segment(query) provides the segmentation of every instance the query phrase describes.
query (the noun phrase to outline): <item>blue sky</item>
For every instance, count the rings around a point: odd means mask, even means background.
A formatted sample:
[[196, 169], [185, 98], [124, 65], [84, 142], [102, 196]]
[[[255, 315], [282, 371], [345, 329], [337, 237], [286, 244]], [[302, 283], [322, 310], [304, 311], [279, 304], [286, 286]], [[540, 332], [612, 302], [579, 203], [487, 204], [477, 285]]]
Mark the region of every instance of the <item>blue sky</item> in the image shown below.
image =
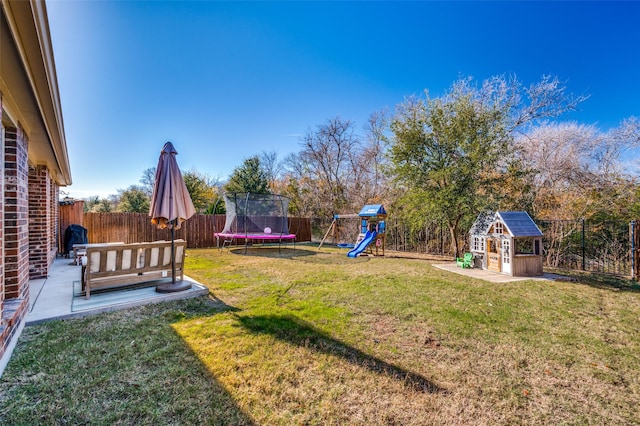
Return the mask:
[[144, 170], [155, 165], [164, 142], [172, 141], [179, 153], [178, 162], [183, 171], [194, 170], [224, 180], [245, 158], [267, 151], [276, 151], [281, 158], [299, 150], [299, 138], [306, 130], [337, 116], [354, 121], [359, 130], [371, 113], [385, 109], [390, 112], [408, 96], [428, 90], [433, 97], [443, 93], [457, 78], [471, 76], [480, 81], [494, 75], [514, 74], [527, 85], [549, 73], [565, 81], [569, 93], [591, 95], [579, 110], [560, 119], [595, 125], [604, 130], [617, 126], [623, 119], [640, 114], [640, 2], [460, 2], [346, 2], [94, 1], [46, 0], [74, 185], [62, 189], [78, 199], [94, 195], [105, 197], [139, 182]]

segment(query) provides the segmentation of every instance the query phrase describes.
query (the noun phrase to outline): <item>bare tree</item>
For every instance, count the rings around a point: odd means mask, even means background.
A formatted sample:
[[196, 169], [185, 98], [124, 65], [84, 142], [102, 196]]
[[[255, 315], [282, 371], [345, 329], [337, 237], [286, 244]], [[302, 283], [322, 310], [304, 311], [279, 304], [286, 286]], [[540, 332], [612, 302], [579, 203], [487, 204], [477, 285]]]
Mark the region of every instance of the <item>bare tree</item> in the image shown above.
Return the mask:
[[379, 111], [371, 114], [364, 126], [366, 145], [363, 151], [362, 167], [368, 170], [367, 182], [369, 191], [365, 191], [365, 202], [372, 200], [382, 201], [385, 197], [387, 184], [383, 170], [385, 163], [385, 144], [388, 140], [386, 133], [389, 127], [389, 119], [384, 111]]
[[593, 125], [580, 125], [576, 123], [547, 123], [539, 127], [531, 129], [527, 134], [518, 138], [518, 144], [521, 151], [522, 159], [533, 173], [533, 184], [535, 188], [536, 198], [535, 202], [536, 216], [557, 219], [569, 219], [588, 218], [604, 210], [613, 214], [616, 209], [622, 211], [625, 198], [629, 200], [635, 189], [637, 177], [625, 167], [627, 151], [639, 146], [640, 125], [635, 119], [627, 119], [619, 127], [603, 133]]
[[283, 171], [283, 164], [279, 161], [277, 151], [262, 151], [259, 157], [260, 161], [260, 165], [264, 172], [267, 179], [269, 183], [270, 188], [275, 191], [278, 185], [278, 181]]
[[294, 167], [298, 170], [300, 177], [307, 178], [308, 189], [312, 192], [319, 202], [318, 214], [328, 215], [340, 212], [349, 206], [348, 188], [352, 185], [358, 186], [361, 171], [356, 167], [358, 152], [360, 145], [359, 138], [354, 134], [352, 121], [336, 117], [319, 126], [314, 130], [308, 129], [301, 142], [302, 149], [295, 160], [300, 164]]
[[143, 171], [143, 174], [139, 182], [140, 184], [139, 188], [149, 197], [151, 197], [154, 189], [155, 183], [156, 167], [151, 167]]

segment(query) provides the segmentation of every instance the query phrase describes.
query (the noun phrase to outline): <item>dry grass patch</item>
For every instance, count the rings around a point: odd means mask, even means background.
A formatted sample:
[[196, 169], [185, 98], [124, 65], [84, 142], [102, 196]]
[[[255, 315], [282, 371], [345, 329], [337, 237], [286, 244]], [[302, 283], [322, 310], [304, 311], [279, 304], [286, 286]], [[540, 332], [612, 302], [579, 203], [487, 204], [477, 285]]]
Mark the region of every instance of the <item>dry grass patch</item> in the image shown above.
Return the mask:
[[247, 251], [189, 250], [186, 272], [208, 286], [219, 302], [180, 302], [79, 320], [28, 327], [0, 385], [0, 419], [20, 424], [32, 419], [46, 423], [149, 424], [355, 424], [450, 425], [541, 424], [638, 424], [640, 333], [635, 325], [640, 306], [640, 295], [630, 283], [602, 285], [602, 279], [578, 277], [576, 282], [527, 281], [497, 284], [455, 275], [429, 266], [429, 260], [393, 257], [348, 259], [345, 251], [301, 247], [290, 249], [251, 248]]

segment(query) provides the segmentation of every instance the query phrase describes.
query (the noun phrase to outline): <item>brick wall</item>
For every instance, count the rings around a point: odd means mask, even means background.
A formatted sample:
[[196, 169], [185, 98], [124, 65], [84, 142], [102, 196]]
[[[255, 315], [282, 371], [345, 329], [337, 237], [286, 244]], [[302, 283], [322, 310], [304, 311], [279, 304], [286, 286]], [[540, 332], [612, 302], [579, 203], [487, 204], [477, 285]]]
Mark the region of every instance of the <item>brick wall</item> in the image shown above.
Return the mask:
[[9, 344], [16, 335], [24, 318], [27, 314], [29, 295], [29, 242], [28, 219], [28, 170], [27, 147], [26, 139], [18, 128], [4, 127], [2, 131], [2, 144], [0, 144], [0, 154], [3, 158], [0, 162], [3, 166], [4, 184], [0, 186], [0, 215], [3, 219], [0, 228], [0, 290], [2, 297], [0, 332], [0, 357], [5, 353]]
[[[0, 220], [0, 314], [2, 314], [4, 310], [5, 289], [4, 280], [4, 227], [2, 222]], [[0, 176], [3, 176], [4, 162], [4, 152], [5, 128], [0, 121], [0, 168]], [[0, 218], [4, 218], [4, 189], [3, 185], [0, 185]], [[2, 100], [0, 97], [0, 114], [2, 111], [2, 106], [1, 102]], [[4, 323], [1, 323], [0, 326], [4, 327]], [[1, 355], [4, 352], [0, 352]]]
[[28, 197], [29, 263], [29, 278], [33, 279], [46, 277], [48, 273], [50, 255], [52, 248], [51, 228], [50, 224], [52, 220], [50, 213], [52, 193], [51, 195], [50, 175], [48, 169], [44, 166], [38, 166], [29, 169], [28, 178]]
[[51, 198], [50, 201], [49, 212], [50, 220], [49, 224], [50, 228], [51, 248], [49, 263], [53, 262], [59, 251], [58, 243], [59, 239], [59, 187], [51, 178], [49, 181]]
[[5, 142], [4, 151], [5, 155], [4, 210], [4, 243], [5, 251], [4, 255], [5, 265], [4, 275], [5, 291], [5, 300], [16, 298], [28, 300], [29, 278], [29, 231], [28, 227], [29, 203], [27, 142], [22, 130], [13, 128], [5, 128]]

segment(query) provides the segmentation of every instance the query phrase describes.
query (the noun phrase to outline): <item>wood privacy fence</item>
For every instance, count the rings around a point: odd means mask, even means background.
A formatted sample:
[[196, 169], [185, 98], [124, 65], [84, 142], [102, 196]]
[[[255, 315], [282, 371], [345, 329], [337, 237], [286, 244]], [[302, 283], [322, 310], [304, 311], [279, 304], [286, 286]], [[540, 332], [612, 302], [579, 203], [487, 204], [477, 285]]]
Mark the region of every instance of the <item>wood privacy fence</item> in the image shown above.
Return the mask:
[[[87, 227], [88, 243], [109, 242], [116, 242], [133, 243], [171, 239], [170, 229], [159, 229], [151, 223], [148, 214], [144, 213], [83, 213], [81, 221], [72, 222]], [[192, 217], [183, 223], [180, 229], [175, 231], [175, 238], [187, 240], [187, 248], [202, 248], [215, 247], [217, 242], [213, 233], [223, 231], [226, 215], [208, 215], [200, 214]], [[296, 234], [296, 242], [311, 241], [311, 229], [310, 220], [306, 218], [289, 217], [289, 227], [291, 232]], [[60, 234], [64, 237], [64, 231], [70, 223], [65, 222], [64, 230], [61, 220]]]
[[58, 233], [57, 238], [59, 250], [64, 253], [64, 235], [65, 231], [69, 225], [74, 224], [83, 226], [84, 205], [84, 201], [75, 201], [68, 203], [61, 203], [59, 207], [58, 216]]

